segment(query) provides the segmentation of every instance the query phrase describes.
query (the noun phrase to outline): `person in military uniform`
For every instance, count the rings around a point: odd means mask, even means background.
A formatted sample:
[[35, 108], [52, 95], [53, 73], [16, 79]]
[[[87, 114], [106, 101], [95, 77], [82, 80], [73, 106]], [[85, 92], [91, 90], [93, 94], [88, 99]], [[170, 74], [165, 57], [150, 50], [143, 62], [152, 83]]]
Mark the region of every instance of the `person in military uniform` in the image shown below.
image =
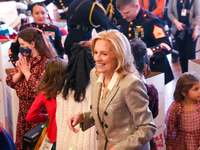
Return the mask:
[[119, 11], [123, 17], [123, 19], [121, 22], [121, 29], [123, 33], [127, 36], [129, 40], [136, 38], [140, 39], [144, 42], [145, 42], [148, 48], [148, 53], [151, 58], [150, 59], [150, 67], [152, 71], [157, 72], [164, 72], [165, 74], [165, 84], [166, 84], [174, 78], [169, 62], [166, 56], [166, 55], [171, 53], [171, 45], [169, 40], [163, 28], [162, 22], [161, 22], [159, 18], [150, 12], [144, 9], [139, 5], [138, 0], [117, 0], [116, 5]]
[[111, 29], [117, 29], [116, 25], [110, 21], [110, 20], [106, 15], [103, 6], [94, 0], [75, 0], [69, 5], [67, 13], [67, 14], [68, 34], [64, 44], [66, 54], [68, 55], [68, 59], [70, 59], [71, 55], [71, 51], [70, 49], [74, 43], [78, 43], [81, 41], [86, 41], [90, 39], [91, 39], [92, 28], [93, 29], [95, 28], [97, 32], [104, 30]]
[[[61, 42], [61, 36], [58, 27], [50, 24], [45, 24], [47, 11], [45, 6], [43, 3], [37, 2], [32, 5], [31, 14], [34, 20], [34, 23], [22, 25], [19, 30], [21, 31], [22, 30], [29, 27], [34, 27], [38, 28], [43, 31], [47, 38], [50, 42], [60, 58], [63, 58], [64, 53], [64, 49]], [[19, 43], [16, 37], [9, 50], [9, 56], [12, 63], [15, 67], [16, 62], [20, 58], [18, 57], [19, 51]]]
[[[45, 4], [46, 6], [49, 5], [51, 3], [53, 3], [58, 9], [58, 11], [60, 15], [60, 19], [66, 19], [67, 11], [68, 7], [73, 0], [46, 0], [41, 3]], [[28, 5], [28, 10], [30, 10], [31, 9], [31, 5]]]

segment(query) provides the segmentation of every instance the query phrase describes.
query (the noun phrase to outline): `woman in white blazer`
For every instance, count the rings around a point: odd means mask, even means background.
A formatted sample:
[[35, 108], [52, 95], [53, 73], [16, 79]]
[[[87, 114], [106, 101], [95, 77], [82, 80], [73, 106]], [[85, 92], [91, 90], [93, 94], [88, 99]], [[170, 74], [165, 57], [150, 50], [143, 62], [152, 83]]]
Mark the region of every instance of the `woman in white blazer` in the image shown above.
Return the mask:
[[150, 149], [149, 142], [153, 136], [156, 130], [156, 126], [153, 122], [152, 115], [148, 107], [148, 98], [146, 89], [142, 81], [137, 77], [138, 73], [133, 65], [133, 59], [129, 42], [127, 38], [123, 34], [116, 30], [110, 30], [106, 31], [102, 31], [93, 38], [92, 43], [92, 52], [97, 66], [90, 72], [91, 88], [91, 112], [79, 113], [70, 117], [67, 121], [70, 129], [77, 133], [79, 131], [74, 127], [81, 122], [83, 132], [95, 124], [98, 142], [98, 150], [142, 150], [146, 150]]

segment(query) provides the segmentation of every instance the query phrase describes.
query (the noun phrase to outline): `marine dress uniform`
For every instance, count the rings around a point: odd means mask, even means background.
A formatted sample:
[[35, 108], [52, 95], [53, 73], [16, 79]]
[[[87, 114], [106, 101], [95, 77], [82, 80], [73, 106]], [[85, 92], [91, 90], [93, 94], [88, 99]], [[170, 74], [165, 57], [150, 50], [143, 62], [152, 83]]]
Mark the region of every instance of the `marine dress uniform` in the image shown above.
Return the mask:
[[71, 55], [70, 47], [71, 48], [74, 43], [78, 43], [81, 41], [86, 41], [90, 39], [92, 30], [94, 27], [97, 31], [98, 32], [104, 30], [113, 29], [117, 29], [116, 25], [110, 21], [110, 20], [106, 15], [103, 7], [99, 3], [94, 0], [75, 0], [69, 5], [67, 13], [67, 14], [68, 34], [64, 45], [66, 54], [68, 54], [69, 59]]
[[136, 38], [140, 39], [144, 42], [146, 43], [147, 47], [151, 49], [153, 51], [153, 55], [150, 60], [150, 67], [152, 71], [157, 72], [164, 72], [165, 74], [165, 84], [174, 79], [174, 77], [166, 55], [171, 53], [171, 45], [169, 40], [165, 32], [164, 32], [162, 23], [158, 18], [158, 17], [154, 15], [150, 12], [142, 8], [140, 8], [140, 9], [137, 16], [136, 15], [136, 19], [131, 22], [127, 22], [127, 21], [123, 19], [121, 23], [121, 29], [123, 33], [123, 34], [127, 36], [129, 40]]
[[[43, 31], [43, 32], [46, 36], [49, 41], [55, 49], [57, 53], [60, 58], [63, 58], [64, 50], [64, 49], [61, 42], [61, 36], [59, 32], [59, 28], [56, 26], [49, 24], [43, 24], [39, 25], [35, 23], [30, 23], [32, 24], [26, 24], [21, 26], [19, 30], [21, 31], [22, 30], [29, 27], [33, 27], [38, 28]], [[18, 59], [19, 48], [20, 46], [18, 40], [17, 41], [12, 43], [10, 48], [9, 51], [9, 56], [12, 63], [15, 67], [16, 60], [17, 62], [19, 58]]]

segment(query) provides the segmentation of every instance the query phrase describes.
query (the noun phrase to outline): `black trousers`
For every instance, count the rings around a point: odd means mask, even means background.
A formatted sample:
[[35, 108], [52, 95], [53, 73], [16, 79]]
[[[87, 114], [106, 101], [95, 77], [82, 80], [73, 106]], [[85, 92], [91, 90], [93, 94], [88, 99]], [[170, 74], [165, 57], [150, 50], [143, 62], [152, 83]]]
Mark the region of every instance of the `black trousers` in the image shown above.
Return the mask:
[[185, 35], [183, 39], [178, 38], [178, 36], [180, 32], [181, 31], [178, 31], [175, 36], [176, 43], [177, 49], [179, 52], [179, 58], [182, 71], [183, 72], [181, 73], [188, 72], [188, 60], [191, 59], [195, 59], [195, 54], [197, 39], [194, 41], [193, 42], [192, 35], [193, 34], [189, 34], [186, 30]]

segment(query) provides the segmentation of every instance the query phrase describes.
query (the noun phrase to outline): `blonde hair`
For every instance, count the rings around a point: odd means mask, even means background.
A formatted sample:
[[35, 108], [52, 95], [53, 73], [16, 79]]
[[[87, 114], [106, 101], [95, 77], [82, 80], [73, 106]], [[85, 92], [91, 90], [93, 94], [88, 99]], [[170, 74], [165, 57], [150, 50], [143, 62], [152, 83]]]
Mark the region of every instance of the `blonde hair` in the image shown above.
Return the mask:
[[94, 54], [94, 48], [97, 40], [101, 39], [102, 40], [106, 40], [110, 42], [111, 44], [112, 45], [110, 50], [112, 50], [115, 54], [117, 58], [118, 62], [117, 67], [115, 71], [118, 73], [120, 78], [122, 78], [129, 73], [134, 73], [136, 70], [133, 64], [134, 60], [133, 56], [132, 56], [130, 44], [128, 40], [123, 34], [118, 31], [114, 29], [109, 29], [111, 30], [103, 31], [101, 32], [96, 35], [93, 39], [91, 44], [92, 52], [93, 56]]

